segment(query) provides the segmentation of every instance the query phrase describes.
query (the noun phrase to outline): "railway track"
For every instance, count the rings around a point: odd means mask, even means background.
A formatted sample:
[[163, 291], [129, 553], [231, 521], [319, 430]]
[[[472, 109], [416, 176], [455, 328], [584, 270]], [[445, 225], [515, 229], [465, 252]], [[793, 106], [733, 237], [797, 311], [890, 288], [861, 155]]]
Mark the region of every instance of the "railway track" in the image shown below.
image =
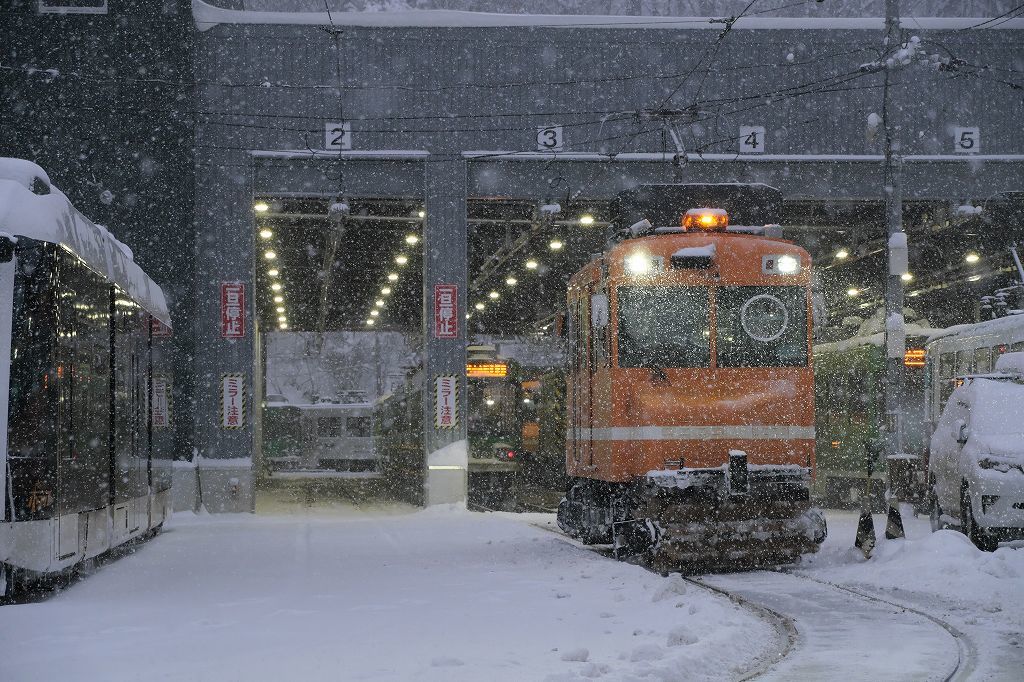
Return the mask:
[[[809, 680], [839, 679], [848, 682], [859, 680], [918, 680], [960, 682], [969, 679], [977, 661], [977, 648], [967, 635], [946, 621], [915, 607], [855, 588], [836, 584], [790, 569], [682, 577], [689, 583], [727, 598], [770, 624], [778, 635], [778, 649], [757, 660], [739, 676], [738, 680]], [[615, 560], [609, 548], [583, 545], [550, 525], [534, 523], [534, 527], [552, 533], [573, 546]]]

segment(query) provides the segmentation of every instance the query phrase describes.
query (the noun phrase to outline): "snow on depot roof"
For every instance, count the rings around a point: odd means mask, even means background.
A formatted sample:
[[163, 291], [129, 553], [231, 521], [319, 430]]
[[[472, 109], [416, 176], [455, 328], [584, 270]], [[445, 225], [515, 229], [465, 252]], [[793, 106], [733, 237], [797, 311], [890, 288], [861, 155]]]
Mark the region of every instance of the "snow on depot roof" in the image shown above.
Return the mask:
[[[170, 327], [171, 322], [165, 298], [161, 288], [133, 261], [130, 249], [119, 241], [105, 228], [92, 222], [77, 210], [61, 191], [51, 185], [49, 194], [43, 195], [34, 193], [19, 179], [0, 179], [0, 232], [15, 236], [62, 245], [80, 258], [93, 269], [118, 285], [137, 301], [152, 315]], [[43, 170], [34, 164], [14, 159], [0, 159], [0, 174], [10, 170]]]
[[940, 330], [936, 330], [927, 340], [928, 344], [941, 339], [957, 336], [969, 336], [995, 333], [1024, 328], [1024, 314], [1011, 314], [1007, 316], [981, 322], [956, 325]]
[[[840, 341], [816, 344], [813, 348], [814, 353], [844, 352], [856, 348], [866, 346], [883, 346], [885, 342], [885, 331], [863, 336], [857, 336]], [[906, 337], [926, 336], [930, 340], [936, 334], [941, 334], [944, 330], [925, 327], [912, 322], [904, 326]]]
[[[521, 26], [600, 29], [644, 28], [721, 30], [725, 17], [741, 15], [748, 2], [737, 0], [698, 2], [679, 0], [664, 3], [664, 13], [654, 16], [648, 3], [609, 2], [605, 0], [517, 0], [502, 2], [483, 0], [325, 0], [250, 0], [234, 2], [243, 9], [227, 9], [199, 0], [192, 0], [193, 17], [199, 31], [206, 31], [220, 24], [319, 25], [377, 27], [492, 27]], [[734, 23], [734, 29], [853, 29], [884, 30], [884, 0], [864, 0], [838, 8], [811, 2], [813, 10], [790, 3], [774, 10], [740, 18]], [[996, 0], [979, 0], [971, 4], [970, 10], [985, 17], [969, 17], [948, 7], [958, 3], [940, 3], [933, 0], [919, 0], [904, 8], [906, 29], [941, 30], [967, 29], [1006, 12]], [[1024, 19], [1003, 17], [978, 27], [1000, 30], [1024, 28]], [[687, 15], [694, 11], [706, 13], [702, 16]]]

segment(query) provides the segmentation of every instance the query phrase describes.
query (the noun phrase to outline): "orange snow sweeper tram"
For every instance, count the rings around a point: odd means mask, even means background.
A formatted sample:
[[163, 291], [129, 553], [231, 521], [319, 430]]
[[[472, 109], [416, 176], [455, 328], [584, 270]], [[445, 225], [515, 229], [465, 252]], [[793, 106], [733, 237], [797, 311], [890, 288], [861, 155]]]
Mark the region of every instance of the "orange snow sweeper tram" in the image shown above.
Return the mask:
[[810, 256], [805, 250], [780, 237], [781, 192], [761, 184], [645, 185], [618, 195], [612, 205], [614, 235], [607, 250], [570, 278], [566, 330], [569, 341], [566, 465], [572, 483], [557, 512], [561, 529], [586, 543], [614, 543], [617, 553], [646, 553], [659, 565], [733, 565], [783, 563], [816, 549], [825, 537], [824, 518], [810, 506], [810, 480], [814, 470], [814, 390], [811, 357]]

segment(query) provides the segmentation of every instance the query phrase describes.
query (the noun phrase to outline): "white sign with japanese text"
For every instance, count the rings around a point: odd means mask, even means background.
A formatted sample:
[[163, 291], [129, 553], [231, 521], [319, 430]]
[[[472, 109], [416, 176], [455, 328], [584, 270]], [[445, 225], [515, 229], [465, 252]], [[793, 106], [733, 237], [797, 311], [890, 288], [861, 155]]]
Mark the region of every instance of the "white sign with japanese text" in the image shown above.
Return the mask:
[[221, 406], [221, 427], [227, 429], [239, 429], [245, 427], [245, 405], [246, 399], [244, 374], [222, 374], [222, 381], [220, 402]]
[[435, 429], [455, 429], [458, 423], [458, 377], [454, 375], [437, 375], [434, 380], [435, 386]]

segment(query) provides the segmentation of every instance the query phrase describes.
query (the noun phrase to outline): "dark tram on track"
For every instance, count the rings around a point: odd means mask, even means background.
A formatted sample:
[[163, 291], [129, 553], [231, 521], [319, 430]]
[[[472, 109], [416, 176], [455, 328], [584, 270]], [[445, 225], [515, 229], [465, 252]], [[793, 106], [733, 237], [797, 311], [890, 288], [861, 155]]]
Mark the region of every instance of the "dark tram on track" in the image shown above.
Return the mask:
[[0, 596], [9, 597], [25, 584], [40, 578], [71, 573], [76, 567], [122, 544], [158, 530], [171, 512], [172, 442], [170, 425], [169, 314], [162, 290], [134, 263], [131, 252], [105, 229], [84, 218], [35, 164], [15, 159], [0, 159], [0, 393], [7, 407], [0, 410], [0, 479], [3, 485], [0, 512]]

